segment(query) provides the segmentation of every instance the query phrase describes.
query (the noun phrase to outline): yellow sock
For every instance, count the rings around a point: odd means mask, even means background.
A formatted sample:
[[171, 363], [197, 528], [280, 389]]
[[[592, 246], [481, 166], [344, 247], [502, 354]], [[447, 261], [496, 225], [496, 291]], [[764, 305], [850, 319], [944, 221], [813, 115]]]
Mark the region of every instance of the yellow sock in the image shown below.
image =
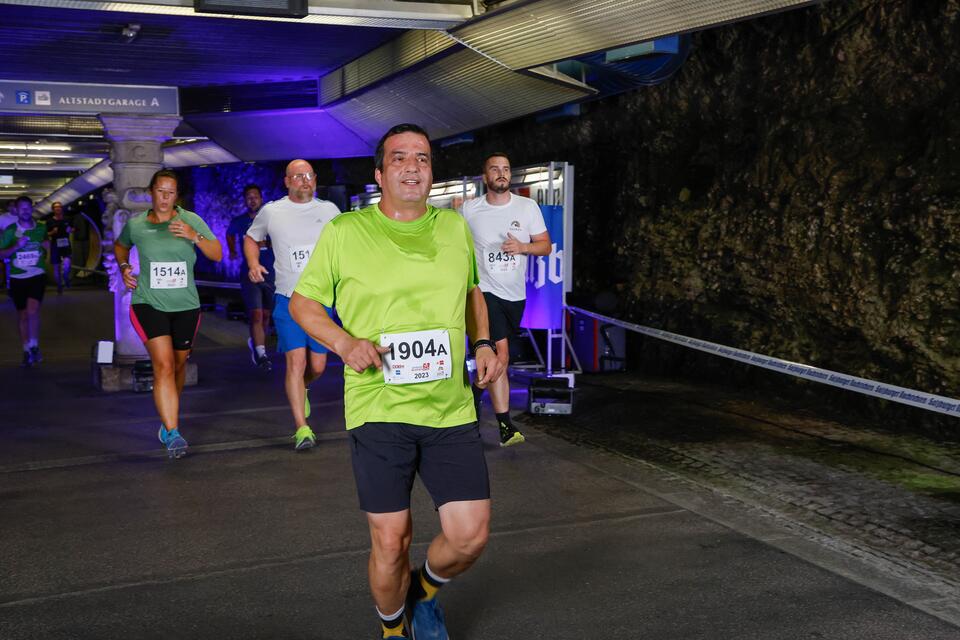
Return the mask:
[[405, 628], [403, 614], [405, 608], [402, 608], [388, 619], [377, 608], [377, 612], [380, 618], [382, 629], [382, 639], [402, 637], [406, 638], [408, 635]]
[[434, 598], [438, 592], [440, 587], [439, 585], [435, 585], [430, 582], [424, 571], [419, 571], [419, 578], [421, 587], [425, 595], [422, 599], [425, 600], [430, 600]]

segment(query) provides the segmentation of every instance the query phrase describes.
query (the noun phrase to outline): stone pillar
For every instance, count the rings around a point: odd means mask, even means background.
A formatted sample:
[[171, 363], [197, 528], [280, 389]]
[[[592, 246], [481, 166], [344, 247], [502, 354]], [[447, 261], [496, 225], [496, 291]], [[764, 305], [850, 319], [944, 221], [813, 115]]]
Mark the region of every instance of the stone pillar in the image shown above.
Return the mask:
[[[114, 294], [115, 326], [115, 363], [121, 364], [147, 358], [147, 351], [129, 321], [130, 293], [123, 285], [113, 251], [113, 244], [128, 219], [144, 213], [150, 208], [151, 200], [147, 187], [153, 174], [163, 167], [163, 143], [169, 139], [182, 119], [178, 116], [100, 114], [99, 118], [104, 125], [105, 136], [111, 143], [111, 163], [113, 171], [113, 194], [107, 198], [107, 206], [104, 216], [104, 266], [110, 275], [110, 287]], [[130, 262], [136, 272], [140, 272], [135, 249], [131, 253]]]

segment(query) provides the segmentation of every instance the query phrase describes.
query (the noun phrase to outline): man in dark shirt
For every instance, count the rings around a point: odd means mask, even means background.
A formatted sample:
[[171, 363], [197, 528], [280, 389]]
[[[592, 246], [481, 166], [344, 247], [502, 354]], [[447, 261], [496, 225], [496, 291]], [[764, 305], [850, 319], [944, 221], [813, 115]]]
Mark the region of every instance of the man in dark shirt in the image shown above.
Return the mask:
[[51, 262], [59, 295], [62, 294], [65, 285], [69, 289], [72, 250], [70, 236], [73, 230], [72, 225], [64, 218], [63, 205], [59, 202], [52, 202], [52, 215], [47, 221], [47, 233], [51, 249]]
[[[269, 238], [259, 243], [260, 253], [260, 263], [268, 270], [263, 282], [255, 283], [249, 280], [249, 268], [244, 257], [239, 276], [242, 297], [246, 308], [250, 329], [250, 336], [248, 343], [253, 363], [264, 371], [271, 371], [271, 362], [266, 354], [265, 343], [266, 336], [269, 329], [271, 312], [273, 308], [275, 288], [273, 268], [274, 257]], [[263, 204], [262, 192], [257, 185], [251, 184], [244, 188], [243, 197], [247, 211], [231, 220], [226, 236], [230, 259], [243, 258], [243, 239]]]

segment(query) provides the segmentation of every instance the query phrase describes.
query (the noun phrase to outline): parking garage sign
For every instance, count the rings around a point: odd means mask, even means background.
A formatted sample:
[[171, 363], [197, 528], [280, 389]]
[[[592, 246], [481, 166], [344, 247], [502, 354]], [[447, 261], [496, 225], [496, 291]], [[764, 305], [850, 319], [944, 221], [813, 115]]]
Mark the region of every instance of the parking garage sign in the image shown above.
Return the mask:
[[178, 92], [176, 87], [124, 85], [82, 84], [0, 80], [0, 113], [19, 114], [23, 113], [88, 115], [106, 113], [165, 115], [179, 115]]

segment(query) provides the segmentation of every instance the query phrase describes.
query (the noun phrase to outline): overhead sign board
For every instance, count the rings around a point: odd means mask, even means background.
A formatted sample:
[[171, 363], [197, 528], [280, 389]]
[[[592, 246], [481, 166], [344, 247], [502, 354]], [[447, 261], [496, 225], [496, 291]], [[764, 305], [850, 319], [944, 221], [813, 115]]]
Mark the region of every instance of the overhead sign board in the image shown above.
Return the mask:
[[38, 114], [60, 114], [83, 115], [106, 113], [164, 115], [179, 115], [178, 91], [176, 87], [61, 83], [53, 82], [19, 81], [0, 80], [0, 113], [17, 114], [29, 113]]
[[213, 13], [302, 18], [309, 14], [308, 0], [194, 0], [194, 7], [197, 12], [208, 13]]

